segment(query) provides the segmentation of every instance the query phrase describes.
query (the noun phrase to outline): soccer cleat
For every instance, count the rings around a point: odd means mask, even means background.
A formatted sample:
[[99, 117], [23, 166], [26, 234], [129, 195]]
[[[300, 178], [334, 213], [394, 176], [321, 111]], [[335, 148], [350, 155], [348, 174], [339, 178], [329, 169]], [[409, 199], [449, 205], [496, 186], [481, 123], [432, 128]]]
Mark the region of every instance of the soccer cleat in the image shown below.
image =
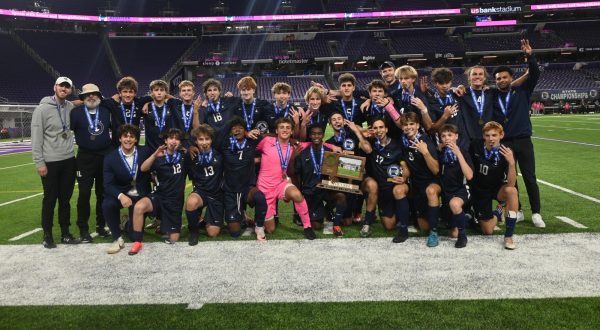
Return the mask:
[[44, 238], [42, 244], [44, 247], [45, 248], [50, 249], [55, 248], [57, 247], [52, 236], [50, 235], [44, 235]]
[[143, 246], [142, 242], [137, 241], [135, 242], [134, 242], [132, 247], [128, 253], [130, 255], [136, 255], [141, 250]]
[[61, 242], [64, 244], [70, 244], [70, 245], [82, 243], [81, 242], [79, 239], [77, 239], [74, 237], [69, 233], [70, 234], [63, 235], [61, 238]]
[[343, 236], [343, 232], [341, 226], [333, 226], [333, 234], [337, 237], [341, 237]]
[[356, 225], [356, 223], [361, 223], [362, 221], [362, 216], [361, 212], [358, 212], [354, 213], [353, 217], [353, 221]]
[[404, 242], [409, 238], [408, 231], [404, 231], [398, 230], [397, 234], [395, 236], [392, 241], [394, 243], [402, 243]]
[[117, 253], [122, 249], [124, 248], [124, 242], [122, 238], [120, 237], [112, 243], [107, 250], [108, 255], [109, 254], [113, 254]]
[[430, 247], [435, 247], [439, 245], [438, 235], [436, 231], [431, 230], [428, 237], [427, 242], [427, 246]]
[[255, 229], [256, 239], [259, 241], [267, 241], [264, 229], [264, 227], [260, 227], [256, 226]]
[[516, 245], [515, 245], [513, 240], [512, 237], [505, 237], [504, 240], [504, 248], [508, 250], [512, 250], [516, 249]]
[[371, 236], [371, 230], [370, 225], [363, 225], [360, 231], [360, 236], [364, 238]]
[[520, 222], [525, 220], [524, 214], [522, 210], [519, 210], [517, 213], [517, 222]]
[[144, 228], [149, 229], [154, 229], [160, 226], [160, 220], [157, 218], [151, 217], [147, 217], [151, 220], [153, 220]]
[[97, 233], [99, 237], [105, 237], [103, 238], [110, 237], [111, 233], [110, 230], [107, 230], [103, 227], [97, 227], [96, 229], [96, 233]]
[[188, 240], [188, 244], [191, 246], [194, 246], [198, 244], [199, 236], [199, 232], [196, 230], [192, 231], [190, 231]]
[[167, 239], [164, 240], [164, 243], [170, 245], [175, 245], [176, 243], [176, 241], [171, 240], [167, 238]]
[[546, 226], [545, 222], [543, 221], [542, 216], [538, 213], [533, 213], [532, 216], [532, 221], [535, 227], [540, 228], [545, 228]]
[[85, 233], [85, 232], [80, 235], [80, 239], [79, 239], [81, 243], [92, 243], [93, 241], [93, 239], [89, 233]]
[[316, 235], [314, 231], [311, 227], [304, 229], [304, 233], [305, 237], [309, 240], [314, 240], [316, 237]]
[[303, 224], [299, 215], [300, 214], [294, 214], [293, 217], [293, 223], [298, 226], [303, 226]]
[[466, 236], [463, 236], [458, 238], [455, 244], [455, 248], [463, 248], [467, 246], [467, 244], [468, 240]]

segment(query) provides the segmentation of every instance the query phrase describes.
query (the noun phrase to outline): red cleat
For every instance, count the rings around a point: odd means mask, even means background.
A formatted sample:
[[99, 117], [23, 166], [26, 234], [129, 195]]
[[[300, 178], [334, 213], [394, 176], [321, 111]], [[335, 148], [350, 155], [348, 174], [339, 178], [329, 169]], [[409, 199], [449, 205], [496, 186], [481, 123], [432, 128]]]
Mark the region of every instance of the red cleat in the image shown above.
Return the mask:
[[132, 247], [128, 253], [130, 255], [135, 255], [142, 249], [143, 245], [141, 242], [134, 242]]

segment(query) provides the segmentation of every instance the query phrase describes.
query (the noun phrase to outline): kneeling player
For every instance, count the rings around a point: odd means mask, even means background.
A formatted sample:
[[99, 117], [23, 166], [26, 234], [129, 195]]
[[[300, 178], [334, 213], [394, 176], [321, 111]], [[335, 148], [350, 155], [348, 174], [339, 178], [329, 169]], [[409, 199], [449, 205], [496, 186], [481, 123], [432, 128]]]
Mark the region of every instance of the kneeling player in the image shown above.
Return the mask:
[[505, 248], [511, 250], [516, 248], [512, 238], [515, 226], [518, 207], [518, 194], [515, 187], [516, 175], [515, 160], [511, 149], [499, 143], [504, 136], [504, 129], [499, 123], [492, 121], [485, 124], [483, 128], [484, 146], [479, 143], [474, 143], [471, 148], [472, 159], [476, 170], [473, 181], [473, 203], [476, 216], [485, 235], [491, 235], [501, 215], [501, 208], [492, 212], [492, 200], [495, 199], [502, 202], [506, 202], [507, 213], [504, 243]]
[[469, 197], [469, 193], [465, 184], [465, 180], [470, 181], [473, 177], [473, 167], [470, 156], [466, 151], [461, 149], [458, 145], [459, 136], [458, 129], [455, 125], [449, 124], [445, 124], [440, 128], [439, 133], [443, 146], [441, 150], [441, 171], [442, 201], [444, 205], [447, 205], [452, 213], [452, 228], [450, 234], [451, 237], [458, 237], [454, 247], [459, 248], [467, 247], [467, 237], [465, 231], [466, 220], [464, 210], [464, 206], [468, 201]]
[[180, 129], [170, 128], [165, 135], [165, 145], [159, 146], [156, 150], [140, 167], [141, 172], [156, 172], [156, 191], [139, 200], [134, 207], [132, 239], [134, 243], [128, 255], [136, 255], [142, 248], [144, 216], [149, 213], [161, 219], [161, 231], [169, 236], [166, 242], [172, 244], [178, 241], [182, 224], [181, 212], [183, 204], [186, 174], [185, 169], [184, 152], [180, 150], [182, 134]]
[[346, 196], [344, 193], [318, 188], [317, 184], [321, 182], [321, 173], [324, 157], [324, 153], [331, 150], [323, 145], [324, 128], [318, 124], [309, 127], [309, 135], [312, 145], [301, 152], [301, 154], [295, 159], [294, 168], [296, 172], [300, 175], [302, 193], [306, 199], [309, 211], [309, 215], [312, 227], [318, 229], [322, 227], [325, 218], [327, 214], [324, 201], [329, 205], [335, 205], [335, 216], [333, 220], [334, 225], [333, 229], [334, 235], [340, 237], [344, 235], [341, 227], [346, 209]]
[[189, 239], [189, 245], [193, 246], [198, 243], [199, 233], [199, 216], [204, 206], [208, 207], [205, 217], [207, 234], [210, 237], [216, 237], [220, 232], [223, 222], [224, 209], [223, 208], [223, 202], [222, 183], [224, 160], [221, 154], [216, 150], [212, 148], [212, 144], [214, 133], [213, 129], [206, 124], [202, 124], [193, 130], [192, 134], [195, 138], [195, 144], [199, 151], [195, 158], [190, 157], [186, 159], [187, 169], [188, 174], [193, 183], [193, 190], [188, 197], [186, 204], [186, 214], [188, 221], [188, 226], [190, 234]]

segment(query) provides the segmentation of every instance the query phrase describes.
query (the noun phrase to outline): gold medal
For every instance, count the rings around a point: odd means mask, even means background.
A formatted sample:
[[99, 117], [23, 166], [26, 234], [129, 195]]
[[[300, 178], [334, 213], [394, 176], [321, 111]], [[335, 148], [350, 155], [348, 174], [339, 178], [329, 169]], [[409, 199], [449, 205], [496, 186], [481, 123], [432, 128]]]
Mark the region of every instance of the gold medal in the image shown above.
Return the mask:
[[190, 134], [186, 132], [184, 135], [184, 139], [188, 140], [190, 138]]
[[504, 123], [508, 123], [508, 118], [505, 118]]
[[68, 136], [67, 132], [63, 132], [61, 136], [62, 136], [63, 139], [67, 139], [68, 137]]
[[136, 181], [134, 178], [131, 182], [131, 185], [134, 189], [136, 185]]
[[96, 136], [95, 135], [91, 135], [90, 138], [93, 142], [96, 138]]
[[481, 117], [479, 120], [479, 125], [483, 125], [484, 123], [483, 119]]

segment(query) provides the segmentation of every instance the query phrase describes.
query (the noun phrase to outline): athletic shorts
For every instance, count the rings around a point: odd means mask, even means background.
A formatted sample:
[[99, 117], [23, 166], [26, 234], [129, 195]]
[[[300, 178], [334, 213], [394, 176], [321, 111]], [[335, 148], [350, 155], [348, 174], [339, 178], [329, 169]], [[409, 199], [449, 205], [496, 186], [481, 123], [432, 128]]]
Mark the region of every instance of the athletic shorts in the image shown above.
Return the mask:
[[501, 186], [488, 190], [482, 190], [474, 189], [472, 196], [472, 203], [474, 210], [476, 218], [480, 221], [484, 221], [492, 219], [493, 215], [493, 201], [496, 200]]
[[378, 212], [380, 217], [391, 217], [395, 215], [395, 200], [393, 194], [393, 186], [391, 187], [385, 187], [378, 190], [378, 198], [377, 202]]
[[181, 231], [182, 223], [182, 219], [183, 199], [179, 200], [167, 199], [154, 193], [147, 196], [151, 201], [153, 209], [151, 216], [155, 217], [160, 219], [161, 232], [166, 233], [178, 233]]
[[416, 212], [418, 217], [426, 217], [426, 213], [428, 208], [428, 200], [426, 192], [427, 187], [431, 184], [436, 184], [440, 185], [439, 181], [435, 180], [426, 181], [422, 182], [413, 180], [410, 187], [413, 191], [414, 195], [413, 194], [414, 200], [414, 207], [416, 208]]
[[229, 223], [234, 222], [241, 222], [244, 218], [244, 212], [246, 205], [248, 190], [244, 192], [224, 192], [224, 203], [225, 221]]
[[450, 193], [442, 191], [442, 203], [444, 204], [448, 204], [452, 198], [457, 197], [462, 199], [465, 206], [466, 205], [468, 204], [470, 198], [470, 194], [469, 190], [465, 187]]
[[327, 196], [327, 192], [320, 189], [317, 189], [314, 193], [310, 194], [305, 194], [304, 197], [306, 201], [309, 213], [309, 217], [311, 222], [318, 222], [322, 223], [327, 216], [327, 210], [325, 205]]
[[292, 182], [287, 181], [283, 181], [273, 189], [269, 191], [262, 191], [265, 196], [266, 201], [267, 205], [267, 210], [265, 218], [266, 220], [273, 218], [277, 212], [276, 211], [276, 204], [277, 200], [285, 200], [285, 192], [288, 187], [293, 186]]
[[204, 218], [205, 223], [209, 225], [222, 227], [223, 225], [224, 212], [223, 199], [223, 193], [212, 194], [204, 190], [194, 188], [193, 192], [199, 195], [203, 202], [203, 208], [206, 207], [207, 209]]

